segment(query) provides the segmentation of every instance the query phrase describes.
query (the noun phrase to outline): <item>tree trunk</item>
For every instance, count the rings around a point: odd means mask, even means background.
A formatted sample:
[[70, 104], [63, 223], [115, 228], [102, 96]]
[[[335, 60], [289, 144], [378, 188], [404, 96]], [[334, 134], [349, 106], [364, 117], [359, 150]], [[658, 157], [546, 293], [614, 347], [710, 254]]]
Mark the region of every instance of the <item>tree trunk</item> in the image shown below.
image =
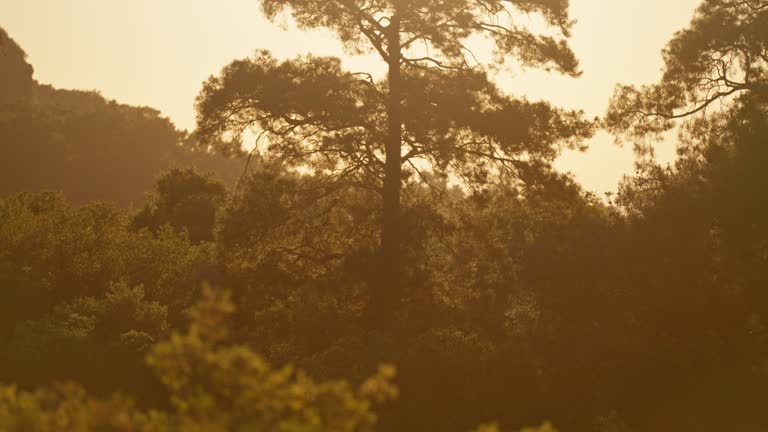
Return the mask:
[[387, 42], [388, 58], [388, 80], [389, 90], [387, 106], [387, 131], [385, 145], [386, 159], [383, 186], [383, 207], [381, 225], [380, 266], [374, 286], [371, 309], [375, 317], [382, 325], [390, 319], [400, 299], [401, 267], [400, 245], [401, 241], [400, 210], [401, 178], [401, 134], [402, 130], [400, 40], [399, 20], [395, 13], [388, 28]]

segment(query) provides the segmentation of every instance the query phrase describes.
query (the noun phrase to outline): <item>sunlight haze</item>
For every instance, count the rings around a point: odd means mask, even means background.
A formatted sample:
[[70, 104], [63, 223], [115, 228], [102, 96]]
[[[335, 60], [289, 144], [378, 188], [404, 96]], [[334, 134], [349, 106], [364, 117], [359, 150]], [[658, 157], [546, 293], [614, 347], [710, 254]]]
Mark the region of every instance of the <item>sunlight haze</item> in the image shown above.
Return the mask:
[[[222, 0], [214, 2], [194, 0], [135, 0], [130, 2], [113, 0], [1, 0], [0, 5], [0, 23], [26, 51], [38, 81], [61, 88], [95, 90], [122, 103], [151, 106], [158, 109], [180, 127], [191, 130], [195, 125], [193, 103], [203, 81], [234, 59], [249, 56], [257, 49], [269, 49], [280, 59], [310, 52], [317, 55], [344, 55], [338, 42], [329, 33], [286, 30], [265, 20], [261, 15], [257, 0]], [[497, 80], [506, 91], [534, 99], [545, 99], [560, 107], [584, 109], [590, 116], [602, 116], [616, 83], [637, 84], [656, 82], [660, 76], [661, 60], [660, 51], [674, 32], [686, 26], [699, 0], [650, 0], [641, 2], [625, 0], [571, 0], [571, 16], [577, 21], [571, 42], [584, 74], [576, 79], [538, 71], [514, 71], [500, 75]], [[630, 147], [617, 147], [609, 135], [600, 132], [591, 142], [587, 153], [567, 152], [556, 163], [560, 169], [572, 172], [584, 187], [598, 193], [614, 191], [621, 176], [632, 171], [634, 156]], [[351, 70], [383, 70], [383, 65], [374, 56], [357, 58], [345, 57], [345, 65]], [[670, 161], [675, 153], [672, 142], [658, 145], [657, 154], [661, 160]]]

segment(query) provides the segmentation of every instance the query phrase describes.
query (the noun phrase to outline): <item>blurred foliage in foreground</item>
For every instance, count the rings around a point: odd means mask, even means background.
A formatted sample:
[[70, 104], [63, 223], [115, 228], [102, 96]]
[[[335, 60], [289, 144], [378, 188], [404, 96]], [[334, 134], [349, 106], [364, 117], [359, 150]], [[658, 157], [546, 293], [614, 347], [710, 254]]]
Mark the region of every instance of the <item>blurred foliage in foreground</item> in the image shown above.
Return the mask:
[[149, 348], [146, 363], [157, 375], [169, 393], [172, 407], [170, 411], [140, 410], [131, 399], [118, 395], [102, 399], [91, 396], [77, 384], [64, 384], [29, 392], [19, 390], [13, 386], [0, 386], [0, 429], [9, 432], [36, 431], [63, 431], [82, 432], [107, 430], [116, 432], [149, 431], [275, 431], [288, 432], [332, 431], [345, 432], [371, 430], [377, 419], [371, 410], [372, 404], [397, 397], [397, 389], [390, 383], [395, 373], [392, 366], [381, 366], [377, 374], [367, 379], [356, 389], [341, 381], [316, 382], [300, 371], [287, 367], [276, 369], [246, 347], [229, 343], [230, 335], [225, 323], [235, 309], [228, 295], [208, 289], [204, 293], [204, 300], [190, 311], [192, 322], [185, 333], [172, 332], [169, 339], [157, 343]]

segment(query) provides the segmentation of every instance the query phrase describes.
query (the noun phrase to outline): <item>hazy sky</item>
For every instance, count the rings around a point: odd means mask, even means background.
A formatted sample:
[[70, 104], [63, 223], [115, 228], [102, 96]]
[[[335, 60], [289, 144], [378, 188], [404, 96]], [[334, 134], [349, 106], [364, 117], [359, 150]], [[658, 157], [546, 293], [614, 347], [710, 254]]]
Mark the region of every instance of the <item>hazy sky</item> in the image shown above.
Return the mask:
[[[0, 24], [25, 49], [38, 81], [62, 88], [96, 90], [123, 103], [156, 107], [182, 128], [194, 129], [193, 101], [203, 81], [234, 59], [251, 55], [255, 49], [267, 48], [280, 58], [308, 52], [324, 55], [343, 55], [340, 47], [330, 34], [285, 31], [261, 18], [257, 0], [0, 0]], [[675, 31], [686, 26], [700, 0], [571, 0], [571, 14], [577, 21], [571, 42], [585, 74], [576, 79], [534, 71], [517, 71], [500, 77], [501, 86], [511, 94], [526, 95], [532, 99], [547, 99], [560, 106], [583, 109], [592, 116], [603, 114], [615, 83], [642, 84], [659, 80], [661, 64], [660, 50]], [[609, 135], [599, 134], [591, 143], [588, 153], [565, 153], [558, 162], [559, 168], [572, 172], [585, 187], [597, 192], [613, 191], [622, 174], [631, 172], [634, 159], [631, 148], [617, 148]], [[357, 70], [381, 69], [382, 65], [371, 58], [346, 58], [345, 66]], [[658, 147], [659, 159], [669, 160], [674, 153], [673, 143]]]

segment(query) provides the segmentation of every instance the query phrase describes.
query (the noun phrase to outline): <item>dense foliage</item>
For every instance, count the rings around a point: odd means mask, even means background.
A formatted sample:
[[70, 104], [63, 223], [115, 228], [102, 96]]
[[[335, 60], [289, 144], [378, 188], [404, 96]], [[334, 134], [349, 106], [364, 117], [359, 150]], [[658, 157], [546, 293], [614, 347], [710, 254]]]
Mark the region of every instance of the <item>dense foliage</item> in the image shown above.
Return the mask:
[[94, 398], [75, 383], [31, 392], [20, 391], [15, 387], [0, 387], [0, 427], [8, 432], [61, 430], [86, 432], [99, 430], [156, 432], [183, 431], [340, 431], [369, 431], [377, 420], [370, 410], [372, 403], [396, 396], [397, 391], [390, 383], [395, 369], [382, 365], [377, 374], [366, 380], [355, 391], [344, 381], [316, 383], [301, 372], [296, 372], [289, 367], [274, 369], [244, 345], [225, 345], [230, 336], [225, 321], [234, 308], [226, 295], [209, 290], [201, 303], [191, 310], [192, 323], [185, 333], [173, 333], [168, 340], [154, 344], [149, 350], [146, 363], [158, 376], [170, 395], [172, 411], [141, 410], [129, 399], [119, 396], [103, 399]]
[[[402, 255], [401, 300], [388, 324], [374, 323], [366, 312], [378, 277], [381, 206], [365, 175], [338, 176], [333, 164], [366, 150], [350, 144], [338, 159], [325, 154], [303, 159], [289, 140], [273, 142], [283, 157], [255, 160], [233, 186], [192, 168], [173, 168], [130, 184], [131, 190], [152, 178], [145, 206], [127, 209], [73, 194], [67, 183], [42, 183], [21, 175], [34, 164], [17, 159], [7, 197], [0, 199], [0, 383], [0, 429], [11, 431], [432, 431], [555, 431], [635, 432], [666, 431], [768, 431], [768, 203], [760, 193], [768, 184], [768, 95], [756, 86], [729, 100], [724, 109], [706, 116], [685, 116], [674, 166], [662, 166], [646, 159], [621, 185], [619, 194], [606, 203], [542, 162], [525, 181], [501, 181], [496, 171], [474, 180], [471, 188], [454, 188], [439, 169], [402, 176]], [[266, 56], [235, 63], [209, 82], [206, 95], [232, 101], [232, 94], [272, 96], [292, 73], [343, 87], [334, 110], [265, 98], [251, 109], [273, 128], [289, 127], [296, 109], [308, 114], [375, 122], [382, 106], [359, 104], [368, 87], [337, 71], [334, 60], [316, 57], [282, 64]], [[93, 101], [88, 116], [71, 104], [6, 103], [6, 132], [34, 145], [59, 141], [34, 141], [75, 117], [82, 132], [62, 135], [88, 161], [103, 156], [88, 144], [91, 134], [114, 134], [150, 147], [159, 144], [139, 139], [151, 124], [171, 137], [175, 130], [151, 111], [108, 104], [96, 96], [55, 90], [34, 84], [36, 94]], [[665, 52], [669, 70], [660, 86], [698, 91], [687, 84], [700, 47], [723, 48], [724, 34], [709, 31], [716, 16], [731, 29], [753, 29], [768, 13], [761, 1], [725, 2], [706, 0], [689, 30], [679, 33]], [[542, 161], [554, 157], [552, 129], [497, 124], [512, 117], [495, 113], [491, 122], [458, 109], [462, 122], [448, 121], [429, 99], [443, 95], [481, 104], [448, 84], [422, 87], [424, 106], [404, 108], [408, 131], [423, 131], [425, 139], [465, 128], [518, 133], [516, 142], [538, 142]], [[633, 113], [624, 102], [650, 103], [650, 93], [634, 92], [633, 100], [617, 97], [609, 117], [611, 127], [634, 134], [667, 125]], [[542, 122], [558, 118], [547, 104], [516, 103], [500, 97], [506, 115], [531, 109]], [[763, 33], [744, 31], [726, 40], [756, 39], [746, 46], [759, 51]], [[126, 191], [97, 182], [105, 197], [123, 203]], [[533, 10], [559, 10], [564, 2], [517, 2]], [[90, 187], [94, 170], [69, 177]], [[483, 76], [476, 76], [485, 97], [496, 95]], [[320, 8], [325, 2], [299, 1], [300, 8]], [[318, 170], [294, 169], [301, 159]], [[51, 163], [67, 159], [66, 152], [49, 156]], [[53, 185], [67, 194], [36, 191]], [[751, 65], [753, 81], [764, 65]], [[316, 68], [314, 77], [297, 66]], [[341, 144], [318, 139], [317, 146]], [[306, 90], [326, 91], [317, 83]], [[551, 22], [565, 18], [552, 11]]]

